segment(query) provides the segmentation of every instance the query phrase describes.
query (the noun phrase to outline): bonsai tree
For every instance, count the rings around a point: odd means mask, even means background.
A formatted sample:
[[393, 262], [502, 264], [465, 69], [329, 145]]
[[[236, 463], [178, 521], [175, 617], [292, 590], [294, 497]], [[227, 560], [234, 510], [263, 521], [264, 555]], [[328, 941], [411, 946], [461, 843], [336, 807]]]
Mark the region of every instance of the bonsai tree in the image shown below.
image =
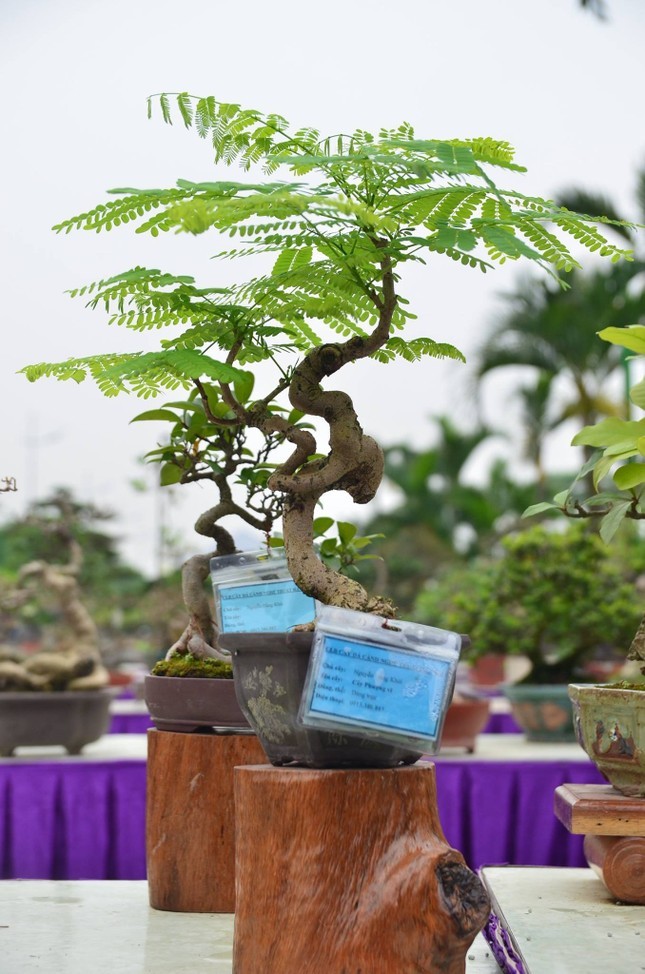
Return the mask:
[[[571, 487], [557, 495], [552, 502], [544, 502], [530, 507], [524, 512], [526, 516], [557, 510], [569, 518], [599, 520], [599, 532], [602, 539], [608, 544], [623, 524], [645, 519], [645, 417], [636, 420], [611, 417], [584, 428], [574, 437], [572, 444], [593, 448], [594, 452], [578, 474]], [[598, 332], [600, 338], [631, 352], [636, 356], [645, 356], [645, 326], [634, 325], [619, 328], [611, 326]], [[645, 614], [628, 649], [628, 659], [638, 661], [645, 676]], [[631, 402], [638, 410], [645, 411], [645, 377], [631, 388], [629, 396]], [[579, 489], [590, 472], [595, 492], [586, 498]], [[611, 481], [607, 486], [606, 479], [611, 473]]]
[[[169, 442], [149, 452], [146, 456], [149, 461], [161, 464], [160, 479], [162, 484], [212, 482], [217, 492], [217, 502], [202, 514], [195, 523], [195, 533], [213, 540], [215, 547], [210, 553], [193, 555], [182, 565], [182, 595], [189, 618], [183, 633], [167, 652], [167, 662], [177, 655], [191, 657], [177, 666], [157, 665], [153, 672], [158, 675], [165, 672], [192, 673], [201, 670], [194, 662], [207, 659], [229, 660], [217, 647], [217, 630], [210, 601], [205, 588], [211, 558], [235, 553], [237, 549], [232, 535], [219, 521], [232, 515], [268, 537], [281, 512], [281, 497], [265, 489], [270, 455], [277, 443], [276, 436], [264, 438], [255, 452], [247, 445], [248, 428], [240, 422], [223, 402], [217, 386], [198, 381], [186, 400], [170, 402], [162, 408], [146, 411], [132, 421], [159, 420], [171, 422]], [[236, 393], [242, 402], [251, 394], [253, 383], [251, 375], [245, 383], [238, 382]], [[233, 496], [233, 486], [243, 487], [246, 503], [239, 503]], [[230, 675], [226, 668], [211, 666], [209, 670], [218, 675]], [[213, 423], [210, 417], [216, 416], [219, 422]]]
[[[43, 515], [39, 520], [40, 529], [52, 533], [58, 545], [69, 554], [65, 564], [53, 564], [44, 560], [30, 561], [21, 567], [15, 587], [3, 595], [3, 608], [16, 611], [28, 602], [40, 602], [52, 597], [56, 605], [60, 631], [53, 648], [24, 657], [12, 649], [0, 649], [0, 690], [24, 690], [35, 691], [100, 689], [109, 683], [108, 673], [101, 661], [98, 630], [83, 601], [79, 578], [83, 560], [83, 551], [74, 534], [76, 510], [65, 491], [59, 491], [52, 499], [42, 504]], [[53, 519], [46, 514], [52, 507], [57, 516]]]
[[[227, 677], [232, 675], [228, 654], [217, 647], [218, 630], [207, 589], [210, 559], [238, 551], [233, 535], [220, 521], [232, 517], [263, 534], [268, 545], [278, 547], [283, 540], [271, 533], [282, 512], [282, 496], [267, 489], [267, 480], [274, 466], [271, 457], [282, 441], [278, 433], [261, 438], [253, 450], [250, 446], [249, 428], [239, 421], [222, 399], [218, 387], [196, 380], [196, 387], [185, 400], [175, 401], [137, 415], [133, 421], [162, 421], [171, 423], [168, 441], [146, 454], [147, 461], [160, 464], [160, 484], [212, 483], [218, 495], [217, 503], [200, 515], [194, 526], [196, 533], [213, 540], [215, 547], [210, 553], [193, 555], [182, 565], [182, 595], [189, 619], [184, 631], [153, 670], [153, 675], [210, 675]], [[338, 537], [325, 537], [320, 546], [321, 557], [346, 571], [364, 556], [360, 551], [372, 538], [359, 536], [354, 526], [325, 517], [317, 517], [313, 525], [315, 537], [324, 537], [334, 524], [338, 528]], [[248, 400], [253, 392], [253, 375], [245, 382], [236, 382], [235, 393], [241, 402]], [[298, 413], [290, 410], [289, 422], [300, 427]], [[274, 403], [267, 408], [278, 416], [281, 407]], [[233, 496], [237, 488], [240, 497]]]
[[[176, 114], [213, 147], [216, 164], [263, 167], [266, 177], [258, 181], [179, 182], [169, 190], [123, 188], [112, 191], [114, 198], [56, 226], [57, 232], [110, 230], [125, 223], [154, 236], [173, 229], [199, 235], [210, 230], [229, 241], [217, 257], [242, 260], [248, 254], [268, 260], [267, 272], [229, 288], [198, 287], [193, 279], [141, 267], [71, 292], [111, 311], [111, 321], [139, 331], [173, 325], [177, 333], [153, 352], [77, 357], [62, 363], [33, 365], [23, 370], [31, 381], [47, 376], [82, 382], [89, 374], [107, 396], [127, 390], [148, 398], [167, 388], [197, 389], [207, 418], [216, 426], [241, 425], [284, 440], [292, 449], [268, 478], [268, 488], [281, 497], [285, 551], [291, 573], [301, 590], [322, 602], [391, 617], [396, 609], [385, 596], [370, 596], [358, 581], [329, 568], [315, 553], [313, 525], [317, 506], [328, 491], [343, 490], [359, 505], [373, 499], [383, 474], [383, 453], [375, 438], [364, 431], [348, 393], [322, 385], [360, 359], [369, 358], [390, 369], [399, 357], [411, 362], [426, 356], [464, 359], [456, 347], [413, 331], [413, 317], [401, 283], [407, 265], [444, 257], [481, 272], [509, 260], [527, 259], [554, 275], [577, 266], [564, 238], [615, 261], [632, 254], [609, 243], [595, 225], [603, 219], [577, 214], [549, 201], [497, 187], [490, 173], [496, 168], [515, 175], [522, 172], [508, 143], [488, 138], [442, 140], [418, 138], [409, 123], [373, 134], [363, 130], [327, 137], [310, 127], [292, 128], [283, 117], [184, 93], [151, 97], [148, 111], [157, 105], [166, 123]], [[288, 414], [276, 412], [271, 404], [284, 393], [293, 409], [318, 423], [316, 430], [304, 429]], [[261, 373], [269, 388], [248, 400], [238, 394], [235, 383], [248, 382], [249, 372]], [[200, 389], [204, 380], [215, 384], [232, 417], [218, 415]], [[289, 182], [271, 179], [279, 169], [291, 174]], [[401, 414], [413, 418], [413, 404], [402, 403]], [[320, 426], [327, 429], [328, 446], [321, 447]]]
[[501, 557], [452, 570], [418, 597], [414, 615], [421, 621], [469, 633], [472, 642], [467, 654], [469, 660], [474, 661], [489, 653], [526, 656], [531, 669], [521, 682], [536, 684], [565, 684], [584, 676], [586, 664], [596, 659], [615, 657], [632, 633], [640, 615], [639, 597], [634, 586], [612, 560], [598, 537], [576, 525], [564, 533], [555, 533], [540, 525], [503, 538]]

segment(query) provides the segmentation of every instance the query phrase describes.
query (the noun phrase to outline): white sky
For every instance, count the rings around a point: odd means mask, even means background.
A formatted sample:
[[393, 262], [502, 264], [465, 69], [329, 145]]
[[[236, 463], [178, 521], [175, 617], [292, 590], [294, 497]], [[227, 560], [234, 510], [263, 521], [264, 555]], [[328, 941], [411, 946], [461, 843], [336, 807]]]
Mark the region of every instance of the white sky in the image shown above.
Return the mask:
[[[105, 318], [66, 296], [64, 290], [143, 264], [219, 283], [221, 271], [208, 259], [218, 248], [215, 237], [144, 239], [123, 228], [99, 236], [81, 232], [57, 237], [49, 227], [102, 201], [107, 188], [121, 185], [170, 186], [179, 177], [197, 180], [215, 178], [208, 144], [179, 127], [145, 119], [147, 94], [182, 90], [280, 113], [296, 125], [312, 125], [327, 133], [411, 122], [421, 137], [449, 138], [488, 135], [509, 140], [530, 172], [516, 184], [524, 191], [548, 195], [575, 184], [608, 193], [625, 212], [635, 217], [634, 173], [645, 160], [644, 94], [645, 4], [640, 0], [608, 0], [611, 18], [604, 24], [569, 0], [330, 0], [323, 3], [197, 0], [0, 0], [0, 89], [3, 93], [1, 171], [3, 190], [1, 231], [2, 303], [0, 475], [16, 476], [20, 493], [0, 495], [1, 518], [13, 516], [57, 485], [70, 485], [79, 497], [115, 509], [125, 557], [145, 570], [153, 570], [159, 508], [152, 495], [137, 495], [128, 484], [143, 474], [137, 458], [155, 445], [160, 428], [128, 421], [148, 405], [124, 396], [108, 401], [88, 382], [80, 386], [43, 380], [33, 386], [15, 372], [25, 364], [111, 350], [138, 350], [158, 340], [107, 327]], [[353, 368], [350, 387], [363, 425], [385, 445], [405, 440], [417, 447], [429, 445], [433, 430], [426, 418], [447, 411], [468, 422], [476, 416], [468, 395], [468, 366], [430, 361], [391, 369], [367, 362]], [[440, 258], [421, 275], [416, 270], [406, 291], [419, 315], [419, 331], [472, 352], [499, 308], [498, 293], [510, 289], [521, 271], [510, 266], [484, 276]], [[203, 547], [192, 531], [193, 519], [215, 499], [206, 487], [179, 488], [168, 517], [190, 552]], [[490, 378], [484, 406], [489, 423], [509, 427], [511, 381]], [[554, 442], [546, 460], [558, 468], [571, 459], [566, 438]], [[349, 503], [341, 499], [326, 510], [352, 517]], [[154, 469], [143, 470], [152, 487]]]

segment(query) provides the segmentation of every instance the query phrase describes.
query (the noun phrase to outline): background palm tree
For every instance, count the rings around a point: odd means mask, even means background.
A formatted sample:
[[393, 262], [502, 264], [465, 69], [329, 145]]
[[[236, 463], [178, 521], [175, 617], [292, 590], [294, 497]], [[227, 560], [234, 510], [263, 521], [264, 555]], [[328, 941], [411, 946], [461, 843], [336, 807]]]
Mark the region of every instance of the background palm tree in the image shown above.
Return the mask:
[[[627, 364], [622, 351], [598, 339], [597, 332], [608, 325], [621, 326], [645, 321], [645, 289], [639, 281], [645, 271], [645, 260], [637, 255], [635, 260], [596, 270], [574, 270], [562, 276], [568, 286], [564, 291], [554, 281], [532, 278], [522, 279], [516, 290], [503, 296], [506, 309], [476, 355], [476, 377], [480, 385], [488, 374], [501, 367], [527, 367], [535, 373], [534, 382], [520, 391], [523, 403], [527, 445], [539, 475], [544, 437], [567, 420], [575, 419], [580, 426], [593, 424], [602, 415], [625, 415], [627, 397], [617, 393], [611, 396], [607, 390], [607, 379]], [[606, 196], [573, 189], [559, 195], [559, 204], [601, 218], [624, 219]], [[645, 221], [645, 173], [645, 169], [638, 174], [636, 198]], [[635, 236], [629, 227], [611, 227], [633, 245]], [[568, 379], [568, 392], [561, 402], [562, 378]]]

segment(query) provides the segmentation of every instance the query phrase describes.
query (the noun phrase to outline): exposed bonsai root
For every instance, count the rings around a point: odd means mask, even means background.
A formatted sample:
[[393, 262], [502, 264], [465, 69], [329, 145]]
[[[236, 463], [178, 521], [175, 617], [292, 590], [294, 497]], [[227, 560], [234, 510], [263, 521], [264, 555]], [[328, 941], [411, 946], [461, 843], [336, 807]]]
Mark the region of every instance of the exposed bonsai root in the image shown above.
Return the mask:
[[173, 657], [191, 655], [197, 659], [216, 659], [224, 661], [230, 660], [230, 654], [220, 649], [206, 641], [201, 633], [194, 628], [194, 624], [191, 620], [180, 637], [166, 653], [165, 659], [170, 661]]

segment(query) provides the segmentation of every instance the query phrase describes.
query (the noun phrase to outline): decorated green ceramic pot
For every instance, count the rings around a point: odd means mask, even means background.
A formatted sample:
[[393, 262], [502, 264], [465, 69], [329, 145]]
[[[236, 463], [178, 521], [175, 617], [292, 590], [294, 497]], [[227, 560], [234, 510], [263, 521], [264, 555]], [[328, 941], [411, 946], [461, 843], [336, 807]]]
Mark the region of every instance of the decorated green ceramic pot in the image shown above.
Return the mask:
[[513, 717], [518, 725], [523, 729], [526, 739], [533, 742], [558, 743], [575, 742], [572, 707], [566, 684], [522, 684], [506, 684], [502, 689], [510, 703]]
[[622, 794], [634, 797], [645, 797], [645, 690], [620, 689], [609, 686], [571, 684], [568, 689], [573, 704], [576, 735], [581, 746], [611, 784]]

